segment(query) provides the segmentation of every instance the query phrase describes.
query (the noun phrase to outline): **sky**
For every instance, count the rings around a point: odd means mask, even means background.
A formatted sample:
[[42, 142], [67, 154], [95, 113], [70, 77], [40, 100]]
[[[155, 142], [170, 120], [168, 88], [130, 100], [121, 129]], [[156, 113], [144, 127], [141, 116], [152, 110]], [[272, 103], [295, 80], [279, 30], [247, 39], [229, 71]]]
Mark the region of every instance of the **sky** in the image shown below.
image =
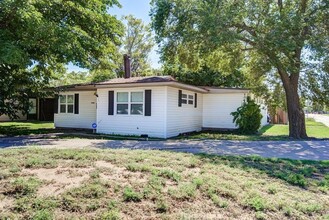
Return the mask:
[[[109, 14], [114, 15], [116, 15], [118, 19], [122, 19], [122, 16], [131, 14], [132, 15], [137, 18], [141, 19], [146, 23], [150, 23], [150, 18], [149, 14], [150, 10], [150, 0], [119, 0], [120, 3], [122, 7], [121, 8], [115, 7], [109, 9]], [[156, 68], [160, 67], [159, 60], [159, 56], [156, 51], [157, 47], [155, 46], [152, 51], [150, 55], [150, 59], [152, 67]], [[68, 70], [71, 71], [82, 71], [85, 69], [82, 69], [71, 64], [68, 65]]]

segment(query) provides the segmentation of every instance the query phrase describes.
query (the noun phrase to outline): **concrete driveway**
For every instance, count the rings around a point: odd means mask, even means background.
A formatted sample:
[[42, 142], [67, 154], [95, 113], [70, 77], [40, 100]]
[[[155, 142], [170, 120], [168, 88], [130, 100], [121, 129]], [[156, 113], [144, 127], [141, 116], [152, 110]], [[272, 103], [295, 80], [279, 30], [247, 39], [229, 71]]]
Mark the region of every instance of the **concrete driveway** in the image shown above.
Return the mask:
[[324, 124], [328, 127], [329, 127], [329, 116], [318, 114], [308, 114], [307, 117], [314, 118], [315, 121], [320, 122]]
[[136, 141], [104, 140], [78, 139], [52, 139], [40, 136], [36, 136], [34, 137], [20, 137], [0, 138], [0, 148], [17, 147], [38, 146], [46, 148], [56, 148], [60, 149], [73, 148], [108, 148], [117, 149], [121, 148], [136, 149], [168, 150], [172, 151], [194, 153], [203, 153], [219, 155], [258, 155], [264, 157], [273, 158], [307, 159], [305, 160], [329, 160], [329, 141], [233, 141], [211, 140], [179, 140], [157, 141]]

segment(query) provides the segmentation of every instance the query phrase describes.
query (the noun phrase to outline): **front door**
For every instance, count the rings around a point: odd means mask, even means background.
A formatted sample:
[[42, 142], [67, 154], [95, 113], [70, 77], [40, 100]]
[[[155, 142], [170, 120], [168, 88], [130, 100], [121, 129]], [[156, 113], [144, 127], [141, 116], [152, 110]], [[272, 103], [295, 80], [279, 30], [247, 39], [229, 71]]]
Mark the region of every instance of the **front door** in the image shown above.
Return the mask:
[[39, 104], [39, 120], [42, 121], [53, 121], [54, 119], [54, 99], [50, 98], [46, 98], [44, 99], [40, 99]]

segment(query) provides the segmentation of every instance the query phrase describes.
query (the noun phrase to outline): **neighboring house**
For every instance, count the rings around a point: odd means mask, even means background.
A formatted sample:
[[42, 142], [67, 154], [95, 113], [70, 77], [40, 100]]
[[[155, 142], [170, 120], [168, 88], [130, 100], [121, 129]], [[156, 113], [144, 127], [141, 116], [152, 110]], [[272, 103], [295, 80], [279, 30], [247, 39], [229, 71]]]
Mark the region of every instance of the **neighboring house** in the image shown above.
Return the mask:
[[[47, 121], [53, 121], [54, 119], [54, 98], [29, 98], [29, 102], [31, 103], [31, 106], [28, 112], [28, 114], [23, 115], [25, 114], [20, 113], [18, 114], [19, 118], [14, 121], [18, 121], [30, 120]], [[6, 115], [1, 115], [0, 118], [0, 122], [9, 121], [13, 121]]]
[[[97, 124], [96, 133], [128, 135], [147, 135], [151, 137], [169, 138], [184, 133], [203, 130], [201, 129], [235, 129], [236, 127], [232, 120], [234, 118], [229, 114], [236, 110], [243, 102], [249, 91], [248, 89], [205, 87], [199, 87], [181, 83], [169, 76], [135, 77], [130, 78], [128, 73], [125, 78], [119, 78], [95, 84], [80, 84], [62, 87], [55, 102], [55, 112], [54, 119], [55, 127], [78, 128], [82, 128], [91, 129], [93, 122]], [[267, 111], [263, 110], [263, 116], [262, 125], [266, 125]]]

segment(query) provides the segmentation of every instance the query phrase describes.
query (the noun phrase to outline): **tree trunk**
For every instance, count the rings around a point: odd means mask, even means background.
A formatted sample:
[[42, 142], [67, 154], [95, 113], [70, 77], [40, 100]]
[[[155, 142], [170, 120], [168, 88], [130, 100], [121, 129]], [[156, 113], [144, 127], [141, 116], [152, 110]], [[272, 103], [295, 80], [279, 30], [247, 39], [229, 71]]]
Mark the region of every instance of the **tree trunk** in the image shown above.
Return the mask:
[[305, 139], [308, 137], [306, 133], [305, 119], [305, 115], [301, 105], [299, 96], [298, 91], [298, 81], [296, 82], [291, 82], [289, 79], [289, 82], [285, 82], [283, 83], [284, 85], [286, 96], [288, 114], [289, 124], [289, 137], [296, 139]]

